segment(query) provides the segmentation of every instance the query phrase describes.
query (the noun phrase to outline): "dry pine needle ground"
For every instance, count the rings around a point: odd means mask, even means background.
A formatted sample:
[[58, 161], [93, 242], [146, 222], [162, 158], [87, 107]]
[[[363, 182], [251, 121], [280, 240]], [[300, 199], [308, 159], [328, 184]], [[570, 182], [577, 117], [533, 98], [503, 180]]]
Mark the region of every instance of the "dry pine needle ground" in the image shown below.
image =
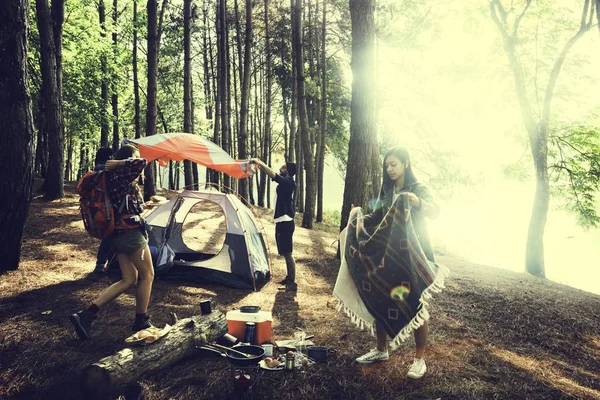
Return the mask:
[[[301, 373], [264, 372], [247, 398], [266, 399], [547, 399], [600, 399], [600, 297], [534, 277], [469, 263], [450, 255], [439, 254], [438, 260], [453, 270], [445, 290], [431, 307], [430, 338], [426, 357], [429, 373], [420, 381], [408, 381], [404, 376], [412, 359], [414, 344], [408, 342], [386, 362], [361, 367], [352, 361], [373, 346], [374, 340], [368, 333], [357, 331], [349, 321], [335, 310], [331, 295], [339, 264], [336, 258], [336, 227], [318, 225], [313, 232], [297, 227], [295, 251], [299, 289], [297, 294], [279, 291], [275, 282], [268, 283], [260, 292], [251, 293], [215, 285], [156, 279], [149, 310], [155, 324], [161, 326], [169, 322], [169, 313], [174, 312], [181, 318], [198, 314], [200, 299], [213, 299], [218, 310], [226, 311], [244, 305], [258, 305], [273, 312], [275, 339], [290, 338], [297, 326], [315, 336], [315, 343], [336, 349], [328, 364], [314, 366]], [[105, 308], [97, 320], [94, 340], [82, 342], [77, 339], [68, 320], [69, 314], [82, 308], [97, 296], [115, 278], [91, 276], [98, 244], [85, 233], [78, 213], [77, 198], [71, 186], [65, 199], [48, 203], [36, 198], [32, 203], [23, 245], [23, 257], [20, 269], [0, 276], [0, 399], [79, 399], [86, 398], [167, 399], [233, 399], [230, 368], [225, 359], [192, 356], [164, 370], [142, 378], [116, 395], [105, 396], [83, 391], [79, 378], [84, 367], [123, 348], [134, 313], [134, 292], [130, 291]], [[273, 282], [285, 275], [284, 261], [275, 255], [274, 228], [270, 210], [254, 209], [265, 228], [272, 256]]]

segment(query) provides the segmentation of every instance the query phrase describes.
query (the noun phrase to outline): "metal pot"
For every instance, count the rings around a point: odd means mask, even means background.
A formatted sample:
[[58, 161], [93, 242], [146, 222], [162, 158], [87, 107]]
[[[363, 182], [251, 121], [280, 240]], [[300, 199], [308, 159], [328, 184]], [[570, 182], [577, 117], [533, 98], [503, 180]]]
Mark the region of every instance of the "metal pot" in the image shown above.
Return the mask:
[[307, 349], [307, 353], [308, 357], [316, 361], [317, 362], [326, 362], [328, 359], [328, 353], [333, 353], [336, 351], [333, 349], [328, 349], [327, 347], [319, 346], [309, 346]]
[[[220, 355], [226, 358], [233, 365], [242, 367], [249, 366], [256, 366], [264, 356], [264, 350], [261, 346], [251, 345], [241, 345], [239, 346], [235, 346], [231, 349], [223, 350], [223, 351], [217, 349], [209, 346], [202, 346], [200, 349], [212, 352]], [[246, 357], [231, 350], [232, 349], [250, 355], [250, 357]]]

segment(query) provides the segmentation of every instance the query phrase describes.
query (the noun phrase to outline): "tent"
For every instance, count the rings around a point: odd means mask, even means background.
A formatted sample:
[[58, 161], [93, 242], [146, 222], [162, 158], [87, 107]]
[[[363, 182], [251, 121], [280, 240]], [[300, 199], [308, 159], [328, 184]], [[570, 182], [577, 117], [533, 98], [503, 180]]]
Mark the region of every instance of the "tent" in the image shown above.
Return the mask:
[[[236, 288], [256, 290], [270, 280], [270, 268], [266, 244], [262, 231], [250, 210], [235, 195], [212, 191], [198, 191], [186, 190], [160, 205], [145, 218], [150, 226], [149, 241], [151, 246], [158, 246], [165, 241], [175, 253], [175, 261], [168, 275], [183, 275], [192, 280], [206, 280], [220, 283]], [[211, 201], [220, 206], [226, 221], [226, 232], [223, 246], [217, 255], [203, 253], [189, 248], [184, 242], [182, 234], [185, 220], [193, 206], [203, 201]]]

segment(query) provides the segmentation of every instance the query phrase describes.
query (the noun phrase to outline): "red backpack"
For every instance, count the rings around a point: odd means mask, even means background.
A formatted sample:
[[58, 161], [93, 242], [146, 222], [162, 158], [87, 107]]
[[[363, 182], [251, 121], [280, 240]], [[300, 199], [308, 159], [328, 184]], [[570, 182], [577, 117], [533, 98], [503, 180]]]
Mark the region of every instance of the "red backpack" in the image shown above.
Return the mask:
[[99, 239], [105, 239], [113, 233], [115, 225], [115, 214], [114, 209], [111, 203], [107, 187], [107, 179], [105, 171], [94, 172], [89, 170], [79, 181], [77, 185], [77, 190], [80, 196], [80, 210], [86, 231], [92, 236]]

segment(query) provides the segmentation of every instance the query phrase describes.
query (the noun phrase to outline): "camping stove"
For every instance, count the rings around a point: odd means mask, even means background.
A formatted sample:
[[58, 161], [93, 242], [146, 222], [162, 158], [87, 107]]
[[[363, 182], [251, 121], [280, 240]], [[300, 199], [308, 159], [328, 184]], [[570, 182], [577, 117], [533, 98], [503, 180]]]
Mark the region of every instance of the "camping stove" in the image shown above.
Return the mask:
[[251, 393], [253, 389], [257, 384], [259, 380], [260, 376], [260, 369], [258, 365], [254, 366], [235, 366], [231, 365], [231, 372], [233, 388], [233, 393]]

